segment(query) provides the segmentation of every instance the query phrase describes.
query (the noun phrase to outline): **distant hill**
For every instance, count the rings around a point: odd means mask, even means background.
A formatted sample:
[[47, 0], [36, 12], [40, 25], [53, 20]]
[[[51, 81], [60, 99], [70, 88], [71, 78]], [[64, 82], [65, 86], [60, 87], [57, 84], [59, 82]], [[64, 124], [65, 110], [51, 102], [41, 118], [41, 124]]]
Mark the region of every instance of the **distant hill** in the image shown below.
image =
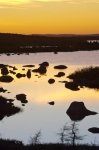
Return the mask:
[[[0, 33], [0, 53], [7, 53], [14, 52], [12, 53], [29, 52], [65, 52], [70, 51], [87, 50], [99, 50], [99, 42], [96, 40], [99, 40], [99, 34], [83, 35], [64, 34], [36, 34], [26, 35], [18, 34], [4, 33]], [[93, 42], [87, 42], [90, 41], [93, 40]]]

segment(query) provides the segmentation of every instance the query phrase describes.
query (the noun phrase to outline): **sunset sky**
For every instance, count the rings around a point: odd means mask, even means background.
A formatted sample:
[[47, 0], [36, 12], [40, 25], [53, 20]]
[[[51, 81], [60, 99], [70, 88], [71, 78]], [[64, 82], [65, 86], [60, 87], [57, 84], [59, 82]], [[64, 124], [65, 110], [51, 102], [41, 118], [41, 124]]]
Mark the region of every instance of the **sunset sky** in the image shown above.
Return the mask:
[[84, 34], [99, 33], [99, 0], [0, 0], [0, 32], [4, 32], [30, 34]]

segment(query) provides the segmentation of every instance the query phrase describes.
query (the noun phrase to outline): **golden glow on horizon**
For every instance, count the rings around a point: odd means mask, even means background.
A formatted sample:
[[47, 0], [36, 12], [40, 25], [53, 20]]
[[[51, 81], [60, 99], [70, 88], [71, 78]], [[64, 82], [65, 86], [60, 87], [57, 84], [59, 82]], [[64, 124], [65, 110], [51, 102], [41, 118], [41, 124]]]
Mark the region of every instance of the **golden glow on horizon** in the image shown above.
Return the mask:
[[0, 0], [0, 4], [9, 5], [10, 4], [15, 5], [25, 3], [30, 2], [30, 0]]
[[59, 34], [70, 34], [68, 33], [75, 34], [82, 34], [99, 33], [99, 1], [97, 0], [46, 0], [33, 0], [35, 1], [29, 0], [14, 0], [16, 1], [10, 0], [0, 0], [0, 32], [10, 32], [14, 33], [35, 34], [45, 34], [50, 33]]

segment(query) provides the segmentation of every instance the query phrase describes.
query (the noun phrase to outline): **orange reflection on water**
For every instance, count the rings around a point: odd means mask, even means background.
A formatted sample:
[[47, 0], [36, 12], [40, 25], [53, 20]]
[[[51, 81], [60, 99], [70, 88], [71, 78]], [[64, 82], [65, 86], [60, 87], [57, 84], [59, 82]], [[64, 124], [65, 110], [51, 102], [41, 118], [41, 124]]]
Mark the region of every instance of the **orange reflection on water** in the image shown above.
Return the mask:
[[[41, 75], [38, 73], [31, 72], [31, 77], [29, 80], [27, 77], [23, 77], [19, 79], [15, 76], [17, 75], [10, 75], [14, 77], [14, 81], [11, 83], [2, 83], [2, 86], [6, 89], [12, 93], [8, 95], [9, 94], [5, 93], [6, 96], [12, 98], [17, 94], [23, 93], [27, 95], [27, 98], [29, 102], [36, 103], [45, 104], [49, 102], [50, 101], [54, 101], [57, 103], [67, 102], [69, 103], [73, 101], [83, 101], [87, 103], [92, 103], [90, 104], [98, 103], [99, 93], [99, 92], [93, 89], [83, 88], [78, 91], [72, 91], [69, 89], [65, 88], [65, 83], [61, 83], [60, 81], [65, 81], [69, 79], [65, 78], [72, 72], [76, 70], [77, 69], [82, 68], [82, 66], [68, 66], [68, 68], [63, 70], [60, 70], [54, 69], [54, 64], [52, 64], [47, 68], [47, 72], [45, 75]], [[17, 65], [19, 64], [15, 65], [18, 70], [16, 70], [16, 73], [20, 73], [25, 74], [27, 73], [28, 68], [25, 68], [25, 70], [22, 70], [22, 65]], [[64, 76], [60, 78], [53, 76], [60, 72], [60, 71], [65, 73], [65, 76]], [[48, 81], [51, 78], [55, 79], [55, 83], [53, 84], [49, 84]], [[38, 65], [35, 65], [35, 68], [37, 68], [38, 68]], [[35, 69], [33, 68], [29, 68], [32, 70]]]

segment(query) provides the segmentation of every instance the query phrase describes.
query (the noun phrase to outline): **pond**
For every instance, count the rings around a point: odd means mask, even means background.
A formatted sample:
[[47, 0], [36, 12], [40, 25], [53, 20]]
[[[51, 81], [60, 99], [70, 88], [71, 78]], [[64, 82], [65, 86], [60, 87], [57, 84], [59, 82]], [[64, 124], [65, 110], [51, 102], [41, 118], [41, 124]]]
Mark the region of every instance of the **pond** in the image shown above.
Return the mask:
[[[60, 130], [66, 123], [71, 124], [71, 119], [66, 113], [67, 110], [72, 102], [76, 101], [80, 102], [84, 102], [86, 108], [92, 111], [99, 113], [99, 90], [94, 89], [82, 88], [78, 91], [73, 91], [65, 87], [65, 84], [60, 81], [66, 81], [70, 80], [67, 77], [68, 75], [78, 69], [91, 66], [99, 66], [99, 51], [88, 51], [84, 52], [80, 51], [78, 52], [70, 52], [54, 54], [55, 53], [38, 53], [26, 55], [25, 54], [17, 55], [12, 55], [8, 56], [4, 54], [0, 56], [0, 64], [9, 65], [7, 70], [11, 72], [9, 74], [14, 80], [8, 83], [0, 82], [0, 86], [7, 90], [5, 93], [1, 92], [0, 95], [9, 99], [14, 99], [14, 106], [18, 107], [22, 110], [20, 112], [15, 114], [8, 117], [4, 117], [0, 122], [0, 134], [2, 138], [14, 139], [23, 141], [25, 144], [29, 144], [30, 137], [32, 137], [40, 130], [42, 135], [41, 136], [41, 143], [54, 143], [59, 142], [59, 138], [58, 134]], [[80, 135], [86, 135], [82, 141], [79, 142], [84, 143], [88, 143], [90, 144], [95, 142], [97, 145], [99, 142], [99, 135], [90, 133], [88, 129], [92, 127], [99, 127], [99, 114], [87, 116], [81, 120], [77, 122], [79, 130]], [[45, 74], [41, 74], [37, 72], [33, 72], [32, 70], [37, 69], [41, 63], [48, 61], [49, 65]], [[28, 102], [24, 104], [15, 97], [19, 94], [25, 94], [26, 98]], [[15, 75], [20, 73], [26, 75], [28, 70], [31, 71], [30, 77], [25, 76], [19, 78]], [[56, 69], [53, 67], [58, 65], [64, 65], [68, 67], [65, 69]], [[55, 76], [60, 72], [64, 72], [64, 75], [60, 77]], [[53, 79], [56, 81], [52, 83], [54, 84], [49, 84], [48, 79]], [[24, 65], [35, 65], [28, 67], [24, 67]], [[50, 105], [49, 102], [54, 102], [54, 105]], [[12, 75], [11, 71], [17, 73]], [[14, 71], [13, 67], [17, 69]]]

